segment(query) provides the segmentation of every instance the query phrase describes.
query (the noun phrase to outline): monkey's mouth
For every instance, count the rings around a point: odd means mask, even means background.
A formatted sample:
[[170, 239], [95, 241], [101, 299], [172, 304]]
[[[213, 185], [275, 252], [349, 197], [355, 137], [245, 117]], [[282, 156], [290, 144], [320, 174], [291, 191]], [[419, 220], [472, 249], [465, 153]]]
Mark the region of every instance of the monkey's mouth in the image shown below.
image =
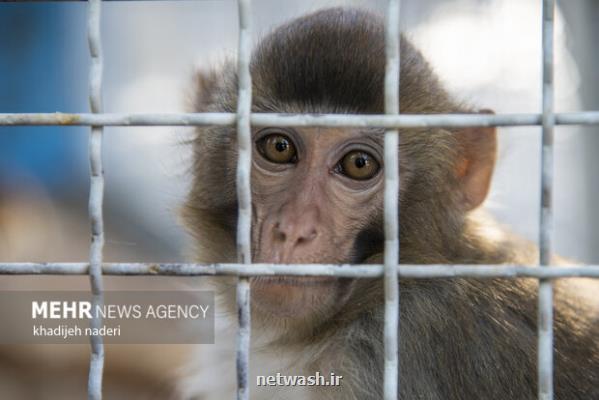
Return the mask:
[[339, 280], [335, 277], [325, 276], [261, 276], [252, 278], [249, 280], [256, 286], [271, 286], [271, 285], [295, 287], [300, 286], [306, 287], [307, 286], [317, 286], [330, 285], [335, 283]]
[[264, 276], [251, 278], [252, 294], [252, 303], [265, 315], [295, 319], [299, 319], [311, 316], [320, 315], [327, 313], [344, 303], [346, 295], [350, 290], [351, 280], [327, 276], [288, 276]]

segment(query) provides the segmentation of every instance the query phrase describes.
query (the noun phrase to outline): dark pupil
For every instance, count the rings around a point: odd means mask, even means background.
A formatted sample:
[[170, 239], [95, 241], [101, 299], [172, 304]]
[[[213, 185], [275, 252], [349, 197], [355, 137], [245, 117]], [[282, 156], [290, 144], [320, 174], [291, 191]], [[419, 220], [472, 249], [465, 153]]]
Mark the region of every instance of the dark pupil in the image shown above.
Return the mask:
[[283, 152], [287, 150], [288, 149], [288, 145], [287, 141], [281, 140], [282, 141], [278, 141], [275, 145], [276, 150], [279, 152]]
[[363, 168], [366, 164], [366, 159], [364, 157], [360, 157], [355, 159], [355, 166], [358, 168]]

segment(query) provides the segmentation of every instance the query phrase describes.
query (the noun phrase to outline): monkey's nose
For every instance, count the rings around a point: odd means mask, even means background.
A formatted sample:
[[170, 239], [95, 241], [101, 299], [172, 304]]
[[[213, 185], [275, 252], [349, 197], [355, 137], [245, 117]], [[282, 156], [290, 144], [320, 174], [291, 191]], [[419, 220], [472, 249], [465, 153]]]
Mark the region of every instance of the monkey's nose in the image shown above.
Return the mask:
[[275, 240], [287, 246], [291, 246], [293, 247], [299, 245], [306, 244], [314, 240], [318, 235], [318, 231], [315, 224], [310, 221], [300, 220], [295, 222], [289, 221], [279, 221], [275, 223], [273, 231]]
[[317, 207], [288, 207], [281, 210], [274, 221], [273, 229], [274, 239], [276, 243], [284, 248], [284, 252], [289, 251], [299, 246], [304, 246], [312, 242], [318, 237], [320, 220], [319, 215], [319, 211]]

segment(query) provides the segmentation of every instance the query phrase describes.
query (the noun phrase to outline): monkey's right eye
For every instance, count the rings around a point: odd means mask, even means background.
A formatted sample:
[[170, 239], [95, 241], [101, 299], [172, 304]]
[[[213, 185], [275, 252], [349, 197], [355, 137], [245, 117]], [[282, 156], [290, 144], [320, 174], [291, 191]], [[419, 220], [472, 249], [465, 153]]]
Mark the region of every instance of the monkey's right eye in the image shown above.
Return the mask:
[[296, 149], [294, 144], [287, 136], [280, 134], [270, 134], [260, 139], [256, 142], [259, 153], [269, 161], [280, 164], [289, 163], [295, 163], [297, 160]]

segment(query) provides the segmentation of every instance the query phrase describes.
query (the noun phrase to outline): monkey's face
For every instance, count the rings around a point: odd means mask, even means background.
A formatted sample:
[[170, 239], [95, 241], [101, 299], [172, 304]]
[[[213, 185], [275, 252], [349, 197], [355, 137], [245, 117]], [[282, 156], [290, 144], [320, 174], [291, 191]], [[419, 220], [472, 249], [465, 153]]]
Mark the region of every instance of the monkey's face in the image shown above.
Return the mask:
[[[272, 127], [253, 130], [252, 203], [252, 237], [253, 261], [265, 263], [358, 263], [379, 262], [383, 246], [383, 130], [315, 128], [284, 128]], [[251, 55], [252, 112], [377, 114], [384, 113], [385, 42], [383, 21], [367, 14], [336, 9], [296, 20], [279, 28], [263, 39]], [[401, 249], [402, 262], [442, 262], [444, 254], [451, 250], [444, 240], [458, 232], [465, 213], [479, 205], [486, 195], [495, 158], [495, 133], [493, 128], [469, 128], [458, 130], [415, 128], [400, 130], [399, 148]], [[200, 127], [194, 143], [194, 182], [187, 205], [187, 222], [197, 237], [197, 243], [203, 262], [235, 261], [237, 203], [235, 176], [238, 155], [235, 130], [230, 127]], [[345, 304], [352, 294], [361, 301], [371, 290], [363, 289], [361, 281], [326, 278], [281, 278], [252, 278], [253, 304], [268, 315], [289, 316], [288, 320], [327, 317]], [[407, 40], [401, 39], [401, 112], [412, 114], [470, 112], [452, 101], [421, 54]], [[235, 63], [228, 62], [221, 69], [197, 74], [194, 86], [193, 112], [235, 112], [238, 86]]]
[[[382, 225], [380, 219], [383, 189], [383, 150], [380, 132], [366, 132], [355, 129], [293, 129], [268, 128], [255, 131], [252, 175], [253, 209], [254, 215], [252, 235], [253, 239], [254, 263], [361, 263], [374, 252], [380, 250]], [[253, 279], [254, 301], [264, 311], [280, 315], [295, 315], [331, 309], [349, 295], [352, 286], [349, 281], [326, 277], [303, 278], [277, 277], [265, 277]]]

